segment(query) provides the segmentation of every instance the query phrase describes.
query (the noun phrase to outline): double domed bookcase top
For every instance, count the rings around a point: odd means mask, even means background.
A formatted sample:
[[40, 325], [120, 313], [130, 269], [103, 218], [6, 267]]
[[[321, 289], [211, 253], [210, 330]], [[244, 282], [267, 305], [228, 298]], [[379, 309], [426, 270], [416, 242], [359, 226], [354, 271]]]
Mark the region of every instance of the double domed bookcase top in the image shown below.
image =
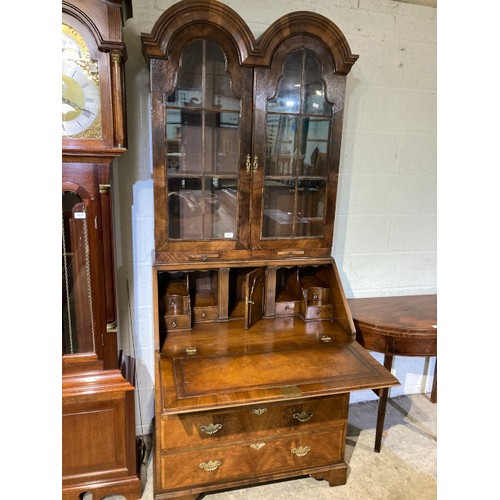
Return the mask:
[[354, 326], [332, 253], [346, 78], [358, 56], [352, 54], [345, 36], [331, 20], [314, 12], [294, 12], [279, 18], [257, 39], [237, 12], [216, 0], [184, 0], [173, 5], [160, 16], [150, 32], [142, 34], [142, 47], [150, 72], [155, 241], [153, 285], [156, 360], [154, 498], [193, 498], [210, 491], [309, 474], [333, 485], [346, 483], [347, 466], [344, 459], [349, 393], [353, 390], [394, 386], [399, 382], [356, 342]]

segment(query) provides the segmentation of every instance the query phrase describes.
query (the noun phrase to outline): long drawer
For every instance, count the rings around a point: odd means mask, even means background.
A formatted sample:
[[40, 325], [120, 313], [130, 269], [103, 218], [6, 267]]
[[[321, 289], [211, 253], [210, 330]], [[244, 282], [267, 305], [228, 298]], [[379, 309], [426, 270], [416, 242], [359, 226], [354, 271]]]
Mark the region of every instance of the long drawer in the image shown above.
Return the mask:
[[202, 446], [216, 446], [220, 444], [228, 444], [246, 440], [300, 432], [319, 432], [328, 427], [343, 425], [347, 416], [348, 404], [348, 394], [342, 394], [334, 396], [308, 399], [295, 402], [256, 406], [221, 410], [161, 417], [161, 450]]
[[345, 427], [335, 427], [324, 431], [305, 435], [294, 435], [250, 441], [238, 444], [183, 452], [162, 453], [160, 472], [161, 488], [166, 490], [187, 487], [195, 487], [213, 483], [220, 483], [269, 474], [284, 472], [304, 471], [309, 468], [336, 464], [343, 461], [345, 434]]

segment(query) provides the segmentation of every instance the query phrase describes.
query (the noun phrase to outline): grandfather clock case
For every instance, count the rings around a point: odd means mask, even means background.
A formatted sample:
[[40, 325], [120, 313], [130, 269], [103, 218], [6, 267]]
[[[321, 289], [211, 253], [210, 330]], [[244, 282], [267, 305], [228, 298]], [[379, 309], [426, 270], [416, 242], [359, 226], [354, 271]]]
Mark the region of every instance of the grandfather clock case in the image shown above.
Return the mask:
[[119, 494], [130, 500], [141, 498], [141, 487], [136, 458], [134, 381], [125, 379], [120, 370], [117, 347], [117, 326], [115, 292], [112, 203], [111, 194], [112, 161], [126, 151], [126, 139], [123, 72], [126, 47], [122, 40], [122, 24], [131, 13], [130, 2], [121, 0], [74, 0], [62, 2], [62, 340], [62, 499], [79, 500], [87, 491], [96, 500], [111, 494]]
[[172, 5], [158, 19], [151, 32], [142, 34], [143, 53], [150, 69], [155, 228], [155, 258], [153, 284], [156, 358], [154, 488], [156, 499], [193, 499], [206, 492], [307, 475], [337, 485], [346, 483], [347, 467], [344, 457], [350, 391], [398, 385], [397, 380], [355, 341], [355, 330], [332, 251], [346, 77], [356, 60], [342, 32], [332, 21], [314, 12], [293, 12], [276, 20], [257, 40], [237, 12], [216, 0], [185, 0]]

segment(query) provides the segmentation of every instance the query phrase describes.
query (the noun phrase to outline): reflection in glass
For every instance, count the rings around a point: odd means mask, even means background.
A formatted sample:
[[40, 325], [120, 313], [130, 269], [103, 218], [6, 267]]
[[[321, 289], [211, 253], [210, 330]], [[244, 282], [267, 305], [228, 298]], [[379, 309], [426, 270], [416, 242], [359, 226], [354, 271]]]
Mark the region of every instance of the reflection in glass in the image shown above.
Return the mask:
[[297, 199], [297, 215], [295, 233], [297, 236], [308, 237], [314, 237], [321, 236], [323, 231], [323, 223], [324, 205], [326, 197], [326, 185], [324, 181], [314, 180], [303, 180], [298, 182]]
[[199, 40], [188, 45], [183, 51], [181, 62], [181, 67], [178, 74], [177, 85], [173, 93], [168, 96], [168, 104], [171, 106], [196, 106], [200, 107], [203, 105], [202, 100], [202, 82], [203, 60], [203, 41]]
[[62, 309], [63, 313], [62, 338], [62, 354], [74, 354], [95, 351], [92, 293], [90, 278], [90, 259], [88, 241], [88, 227], [86, 210], [83, 201], [75, 192], [64, 192], [62, 198]]
[[297, 113], [300, 111], [302, 60], [302, 51], [294, 51], [286, 60], [283, 71], [283, 76], [280, 80], [276, 95], [268, 101], [268, 112]]
[[223, 179], [209, 176], [202, 178], [169, 178], [168, 183], [169, 239], [177, 240], [193, 240], [232, 239], [236, 238], [237, 218], [237, 193], [236, 189], [237, 179]]
[[292, 180], [266, 180], [264, 190], [264, 205], [262, 235], [264, 237], [279, 237], [284, 238], [293, 236], [294, 208], [294, 186], [295, 182]]
[[206, 63], [206, 98], [205, 102], [206, 107], [222, 108], [228, 110], [239, 111], [240, 103], [239, 99], [234, 97], [231, 86], [231, 80], [226, 70], [226, 62], [224, 54], [218, 46], [208, 41], [205, 41], [206, 53], [205, 57]]
[[176, 178], [170, 177], [168, 181], [168, 190], [169, 238], [174, 239], [202, 239], [202, 221], [201, 219], [203, 206], [202, 191], [202, 179], [198, 178]]
[[165, 95], [167, 152], [166, 157], [168, 183], [167, 190], [169, 213], [168, 234], [170, 239], [186, 240], [236, 239], [238, 214], [237, 197], [240, 160], [239, 140], [240, 126], [240, 100], [233, 95], [230, 75], [227, 70], [225, 54], [217, 45], [207, 40], [198, 40], [189, 44], [183, 51], [176, 89], [169, 96]]
[[216, 239], [220, 240], [227, 239], [234, 239], [236, 235], [237, 223], [236, 214], [237, 216], [237, 200], [235, 187], [235, 181], [231, 182], [222, 180], [217, 178], [209, 178], [206, 180], [205, 193], [205, 197], [210, 206], [206, 207], [204, 211], [205, 216], [204, 225], [204, 239]]
[[326, 101], [324, 95], [324, 83], [322, 79], [320, 62], [312, 52], [306, 51], [304, 54], [304, 71], [303, 75], [304, 93], [304, 98], [303, 113], [312, 114], [331, 115], [332, 109], [331, 104]]
[[332, 105], [325, 100], [325, 87], [322, 77], [321, 63], [313, 52], [307, 49], [300, 49], [289, 55], [284, 64], [276, 95], [267, 101], [266, 132], [266, 154], [264, 170], [263, 220], [262, 238], [322, 237], [323, 231], [327, 195], [326, 188], [328, 177], [328, 152], [332, 114]]
[[297, 146], [299, 142], [298, 135], [298, 130], [299, 118], [292, 116], [267, 114], [267, 155], [265, 167], [265, 171], [266, 175], [279, 176], [283, 176], [296, 175], [295, 164], [298, 155]]
[[327, 177], [327, 149], [330, 130], [330, 118], [312, 117], [303, 117], [301, 127], [302, 134], [301, 139], [301, 156], [303, 160], [301, 164], [302, 168], [300, 172], [302, 176], [315, 176]]

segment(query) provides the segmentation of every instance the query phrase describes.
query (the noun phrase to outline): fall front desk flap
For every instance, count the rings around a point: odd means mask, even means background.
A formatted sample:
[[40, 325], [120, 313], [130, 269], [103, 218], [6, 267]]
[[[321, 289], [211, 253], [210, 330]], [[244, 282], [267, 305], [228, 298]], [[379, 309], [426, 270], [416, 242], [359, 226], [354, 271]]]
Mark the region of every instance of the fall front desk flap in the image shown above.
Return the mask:
[[163, 414], [186, 412], [233, 406], [311, 397], [393, 386], [399, 384], [398, 380], [372, 357], [363, 347], [340, 329], [337, 323], [328, 321], [307, 323], [297, 318], [279, 318], [260, 321], [246, 331], [242, 321], [234, 321], [199, 325], [190, 332], [169, 332], [157, 361], [157, 380], [161, 380]]

